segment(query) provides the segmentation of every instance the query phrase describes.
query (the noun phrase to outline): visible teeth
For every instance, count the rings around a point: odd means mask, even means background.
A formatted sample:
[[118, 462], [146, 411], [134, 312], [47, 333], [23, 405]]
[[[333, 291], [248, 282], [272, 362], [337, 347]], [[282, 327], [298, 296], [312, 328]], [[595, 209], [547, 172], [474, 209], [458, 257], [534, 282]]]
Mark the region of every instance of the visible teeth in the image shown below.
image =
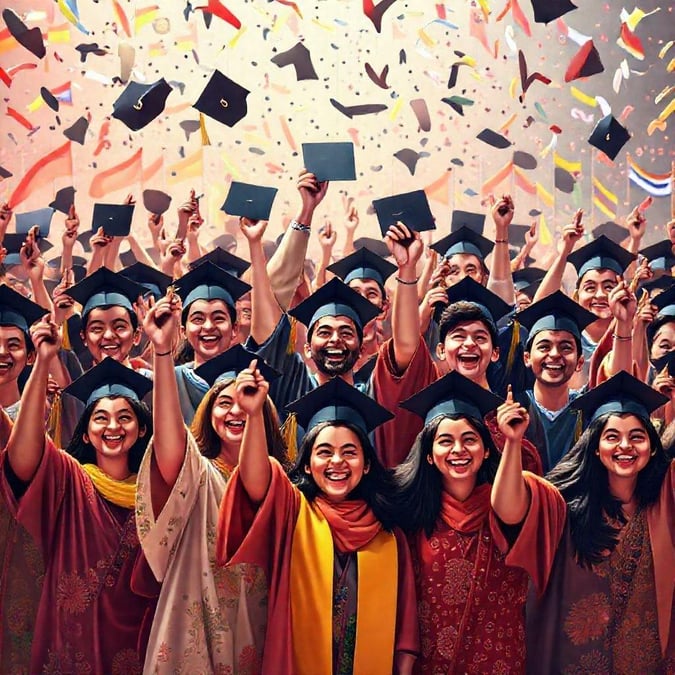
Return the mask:
[[467, 459], [459, 460], [450, 460], [450, 464], [453, 466], [464, 466], [468, 465], [471, 461], [471, 460], [472, 459], [468, 458]]
[[116, 441], [121, 439], [123, 437], [121, 436], [104, 436], [105, 440], [110, 441]]
[[228, 427], [243, 428], [245, 425], [244, 421], [230, 421], [226, 423]]
[[619, 461], [632, 461], [636, 459], [636, 457], [631, 455], [616, 455], [615, 458]]

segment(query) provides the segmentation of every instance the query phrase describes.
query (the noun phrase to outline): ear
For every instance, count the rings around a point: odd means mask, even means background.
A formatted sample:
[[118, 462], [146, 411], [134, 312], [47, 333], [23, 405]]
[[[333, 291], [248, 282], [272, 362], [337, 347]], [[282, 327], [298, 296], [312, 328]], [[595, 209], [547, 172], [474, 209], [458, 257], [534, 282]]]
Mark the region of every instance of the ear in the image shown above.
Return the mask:
[[370, 463], [368, 462], [366, 462], [364, 466], [363, 474], [368, 474], [370, 469]]
[[141, 330], [140, 324], [136, 329], [134, 333], [133, 340], [133, 346], [138, 346], [140, 342], [142, 333], [142, 328]]
[[429, 454], [425, 456], [427, 461], [430, 465], [433, 465], [433, 458], [431, 454]]
[[304, 470], [307, 475], [311, 474], [311, 469], [308, 463], [304, 466]]
[[437, 358], [441, 361], [445, 361], [445, 351], [444, 344], [443, 342], [439, 342], [436, 347], [436, 354]]
[[142, 426], [139, 430], [139, 438], [143, 438], [146, 435], [147, 429], [145, 426]]
[[524, 352], [523, 356], [523, 360], [525, 365], [527, 368], [531, 368], [531, 364], [530, 353], [528, 350], [528, 352]]
[[88, 343], [86, 337], [86, 331], [84, 330], [80, 330], [79, 334], [80, 336], [80, 338], [85, 346], [88, 346]]
[[303, 347], [304, 355], [307, 360], [310, 360], [312, 356], [311, 352], [311, 348], [310, 344], [306, 342]]
[[574, 291], [572, 295], [572, 299], [576, 302], [578, 303], [579, 294], [578, 291], [578, 286]]
[[28, 352], [26, 362], [27, 365], [33, 365], [33, 364], [35, 360], [36, 354], [35, 350]]
[[582, 353], [578, 358], [577, 363], [575, 368], [575, 372], [580, 372], [582, 369], [585, 362], [585, 359]]
[[235, 321], [232, 325], [232, 339], [234, 339], [237, 335], [239, 331], [239, 324], [236, 322]]
[[84, 443], [89, 444], [90, 444], [90, 440], [88, 435], [85, 431], [82, 435], [82, 439]]
[[494, 347], [492, 351], [491, 359], [491, 362], [496, 362], [499, 360], [499, 356], [500, 352], [499, 347]]

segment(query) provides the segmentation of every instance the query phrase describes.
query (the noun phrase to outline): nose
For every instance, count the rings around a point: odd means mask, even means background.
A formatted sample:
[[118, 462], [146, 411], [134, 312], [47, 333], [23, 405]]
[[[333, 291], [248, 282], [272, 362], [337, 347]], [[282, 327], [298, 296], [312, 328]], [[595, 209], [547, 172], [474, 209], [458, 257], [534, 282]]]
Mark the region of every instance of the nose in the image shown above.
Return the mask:
[[607, 297], [608, 293], [607, 292], [602, 286], [598, 286], [595, 292], [594, 297], [599, 298], [603, 298]]
[[5, 354], [9, 353], [9, 351], [7, 347], [4, 343], [0, 343], [0, 354], [4, 355]]
[[332, 455], [330, 460], [331, 464], [341, 464], [344, 460], [341, 454], [336, 451]]
[[632, 443], [629, 437], [627, 436], [623, 436], [620, 438], [619, 447], [622, 449], [629, 449], [632, 447]]
[[104, 339], [112, 339], [116, 336], [111, 326], [106, 326], [103, 335]]
[[557, 346], [552, 346], [549, 353], [550, 355], [551, 356], [556, 357], [560, 355], [560, 352]]
[[472, 335], [467, 334], [464, 338], [463, 344], [466, 346], [472, 346], [476, 344], [476, 343]]
[[331, 343], [335, 343], [339, 341], [340, 340], [340, 336], [338, 331], [337, 330], [332, 332], [329, 338], [328, 342]]
[[206, 317], [203, 322], [202, 327], [204, 330], [209, 330], [213, 328], [214, 324], [214, 322], [208, 317]]
[[237, 415], [235, 414], [239, 414], [243, 411], [242, 410], [237, 402], [235, 402], [237, 401], [233, 402], [229, 410], [230, 414]]
[[110, 429], [117, 429], [121, 427], [121, 425], [116, 418], [110, 418], [108, 421], [107, 428]]

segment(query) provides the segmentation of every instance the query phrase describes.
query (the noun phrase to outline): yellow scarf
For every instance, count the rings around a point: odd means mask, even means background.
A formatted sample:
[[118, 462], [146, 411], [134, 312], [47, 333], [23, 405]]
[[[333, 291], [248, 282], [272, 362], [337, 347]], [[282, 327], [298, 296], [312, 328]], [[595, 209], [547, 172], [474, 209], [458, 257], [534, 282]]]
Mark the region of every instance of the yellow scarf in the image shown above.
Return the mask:
[[97, 490], [105, 499], [118, 506], [128, 509], [135, 509], [136, 484], [137, 474], [133, 474], [121, 481], [112, 478], [101, 470], [97, 465], [91, 464], [84, 464], [83, 469], [88, 474]]

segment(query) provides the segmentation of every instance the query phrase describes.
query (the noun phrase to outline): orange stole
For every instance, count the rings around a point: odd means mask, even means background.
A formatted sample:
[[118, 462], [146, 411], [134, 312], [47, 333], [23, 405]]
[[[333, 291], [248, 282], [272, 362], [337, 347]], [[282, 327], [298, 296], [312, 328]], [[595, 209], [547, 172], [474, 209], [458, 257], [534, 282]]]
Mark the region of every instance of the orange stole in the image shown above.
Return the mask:
[[[332, 638], [334, 551], [332, 535], [327, 521], [318, 509], [313, 507], [303, 496], [293, 536], [290, 569], [290, 590], [293, 652], [295, 671], [298, 675], [311, 675], [332, 672]], [[392, 675], [395, 640], [398, 579], [398, 551], [394, 534], [381, 530], [370, 543], [357, 552], [358, 577], [356, 642], [354, 660], [354, 672], [372, 675]]]

